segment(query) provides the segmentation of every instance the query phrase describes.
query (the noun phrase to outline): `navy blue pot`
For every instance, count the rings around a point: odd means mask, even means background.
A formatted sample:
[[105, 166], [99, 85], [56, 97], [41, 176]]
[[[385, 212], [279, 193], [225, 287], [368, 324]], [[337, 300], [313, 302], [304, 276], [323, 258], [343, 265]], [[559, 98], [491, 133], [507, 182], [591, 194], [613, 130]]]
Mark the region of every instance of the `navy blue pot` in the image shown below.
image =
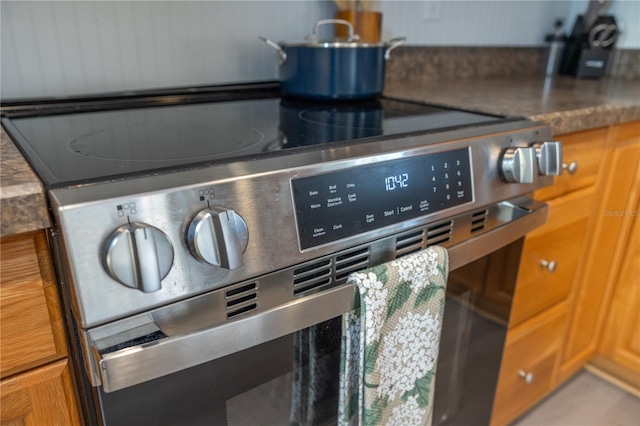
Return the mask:
[[[361, 43], [353, 41], [350, 35], [350, 40], [345, 42], [318, 42], [312, 37], [310, 42], [298, 44], [279, 44], [264, 38], [260, 38], [270, 46], [278, 50], [280, 62], [280, 84], [282, 93], [286, 96], [315, 99], [349, 100], [373, 98], [380, 95], [384, 89], [385, 67], [391, 50], [403, 43], [405, 38], [397, 38], [385, 43]], [[324, 22], [343, 23], [339, 20], [320, 21], [316, 26]]]
[[310, 47], [286, 46], [282, 48], [287, 56], [286, 61], [280, 65], [280, 82], [281, 90], [284, 95], [317, 99], [363, 99], [375, 97], [381, 94], [384, 88], [385, 72], [385, 46], [337, 47]]

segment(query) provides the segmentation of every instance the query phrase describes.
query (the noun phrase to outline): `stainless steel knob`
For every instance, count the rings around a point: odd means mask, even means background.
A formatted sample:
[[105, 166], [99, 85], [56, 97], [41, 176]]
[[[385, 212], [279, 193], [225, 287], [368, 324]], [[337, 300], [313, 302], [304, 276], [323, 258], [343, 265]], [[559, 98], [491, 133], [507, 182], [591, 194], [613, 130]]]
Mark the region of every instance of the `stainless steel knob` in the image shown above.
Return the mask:
[[540, 261], [541, 266], [542, 266], [547, 269], [550, 273], [554, 273], [555, 272], [557, 267], [557, 263], [554, 261], [548, 261], [543, 259], [543, 260]]
[[192, 220], [187, 231], [187, 242], [192, 255], [202, 262], [232, 270], [243, 266], [243, 254], [247, 247], [249, 233], [245, 221], [234, 210], [214, 206], [200, 211]]
[[536, 167], [535, 150], [533, 147], [518, 147], [516, 148], [508, 148], [503, 154], [500, 163], [501, 176], [506, 182], [517, 183], [533, 183], [534, 175], [534, 168]]
[[147, 224], [139, 222], [134, 222], [119, 227], [108, 237], [103, 249], [103, 263], [107, 272], [113, 279], [126, 286], [146, 292], [155, 292], [161, 288], [161, 281], [169, 272], [173, 263], [174, 250], [168, 236], [158, 229]]
[[577, 171], [578, 167], [578, 163], [574, 161], [568, 164], [566, 163], [562, 163], [562, 167], [564, 171], [565, 169], [570, 175], [574, 175]]
[[557, 141], [552, 141], [550, 142], [543, 142], [534, 144], [533, 146], [535, 150], [538, 166], [538, 174], [546, 176], [557, 176], [561, 174], [562, 170], [562, 143]]
[[519, 372], [518, 373], [521, 378], [523, 378], [526, 384], [531, 384], [534, 380], [535, 377], [533, 373], [524, 371], [525, 370], [519, 370]]

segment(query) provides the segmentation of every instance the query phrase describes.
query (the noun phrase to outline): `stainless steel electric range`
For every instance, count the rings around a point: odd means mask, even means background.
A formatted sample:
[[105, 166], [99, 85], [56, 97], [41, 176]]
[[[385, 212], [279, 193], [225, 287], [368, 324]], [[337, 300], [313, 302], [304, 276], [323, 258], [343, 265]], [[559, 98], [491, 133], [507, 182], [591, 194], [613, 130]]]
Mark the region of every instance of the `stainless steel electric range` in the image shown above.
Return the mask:
[[[202, 88], [4, 105], [3, 125], [45, 184], [54, 225], [50, 235], [75, 358], [76, 382], [86, 424], [334, 424], [337, 413], [340, 316], [353, 308], [358, 292], [345, 281], [349, 273], [437, 244], [449, 248], [451, 270], [438, 369], [434, 424], [482, 424], [489, 423], [509, 309], [487, 313], [481, 291], [489, 276], [515, 283], [515, 275], [477, 273], [495, 258], [517, 264], [524, 235], [546, 221], [547, 206], [528, 197], [536, 189], [551, 184], [561, 165], [561, 143], [552, 141], [549, 127], [519, 119], [509, 119], [386, 98], [358, 102], [323, 103], [281, 98], [275, 83]], [[313, 341], [314, 351], [303, 349]]]

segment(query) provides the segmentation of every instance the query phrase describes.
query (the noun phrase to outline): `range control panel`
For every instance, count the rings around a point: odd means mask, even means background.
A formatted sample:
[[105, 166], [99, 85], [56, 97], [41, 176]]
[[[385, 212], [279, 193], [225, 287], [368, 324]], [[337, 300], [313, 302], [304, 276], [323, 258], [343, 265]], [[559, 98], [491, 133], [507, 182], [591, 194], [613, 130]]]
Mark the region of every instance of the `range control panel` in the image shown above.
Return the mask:
[[397, 223], [473, 201], [473, 189], [469, 149], [464, 149], [382, 162], [314, 176], [292, 179], [292, 185], [300, 247], [303, 250]]

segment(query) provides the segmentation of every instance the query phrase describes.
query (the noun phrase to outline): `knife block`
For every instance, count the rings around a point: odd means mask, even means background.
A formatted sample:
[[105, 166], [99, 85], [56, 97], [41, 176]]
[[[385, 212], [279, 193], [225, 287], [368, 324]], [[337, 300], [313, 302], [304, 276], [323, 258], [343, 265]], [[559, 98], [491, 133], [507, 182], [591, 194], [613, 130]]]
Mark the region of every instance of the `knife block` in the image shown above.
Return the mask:
[[[382, 17], [382, 13], [373, 11], [340, 10], [335, 13], [335, 18], [345, 20], [351, 23], [354, 29], [354, 34], [360, 35], [359, 42], [378, 43], [381, 39]], [[346, 26], [342, 25], [335, 25], [335, 37], [338, 39], [347, 39], [348, 34]]]
[[[576, 20], [572, 32], [565, 45], [562, 59], [559, 70], [559, 74], [574, 76], [578, 78], [587, 78], [598, 79], [603, 77], [606, 73], [611, 50], [615, 44], [604, 48], [595, 48], [589, 45], [589, 32], [590, 28], [586, 28], [584, 23], [583, 16], [579, 15]], [[601, 24], [616, 24], [615, 19], [611, 16], [601, 16], [596, 21], [593, 26]]]

